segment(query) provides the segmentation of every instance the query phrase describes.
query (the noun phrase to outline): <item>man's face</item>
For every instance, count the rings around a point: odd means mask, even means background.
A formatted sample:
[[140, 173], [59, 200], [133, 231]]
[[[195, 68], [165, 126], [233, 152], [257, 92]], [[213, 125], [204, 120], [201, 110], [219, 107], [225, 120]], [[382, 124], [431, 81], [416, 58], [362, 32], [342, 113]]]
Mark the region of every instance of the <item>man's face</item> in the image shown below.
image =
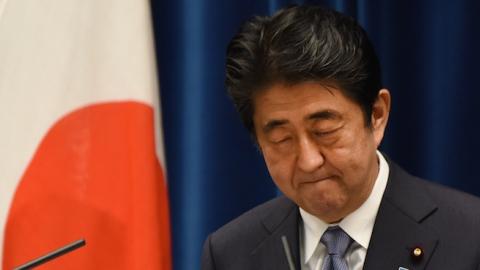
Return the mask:
[[349, 99], [337, 88], [316, 82], [306, 82], [293, 85], [277, 84], [256, 94], [253, 99], [255, 112], [253, 117], [257, 140], [272, 178], [281, 191], [305, 210], [327, 222], [336, 222], [355, 210], [366, 200], [372, 189], [378, 173], [378, 165], [376, 150], [381, 141], [388, 116], [390, 97], [387, 90], [382, 89], [373, 107], [371, 127], [367, 126], [360, 106]]

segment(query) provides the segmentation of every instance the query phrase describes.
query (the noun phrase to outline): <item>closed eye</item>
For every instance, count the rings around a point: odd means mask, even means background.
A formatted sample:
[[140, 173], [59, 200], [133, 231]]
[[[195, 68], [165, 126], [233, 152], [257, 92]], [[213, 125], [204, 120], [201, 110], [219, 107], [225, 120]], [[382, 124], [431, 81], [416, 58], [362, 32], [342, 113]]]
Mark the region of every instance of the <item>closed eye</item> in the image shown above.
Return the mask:
[[334, 129], [322, 131], [314, 130], [313, 133], [316, 137], [323, 137], [333, 134], [341, 128], [342, 127], [339, 127]]
[[291, 137], [286, 137], [278, 140], [274, 140], [273, 143], [278, 144], [284, 143], [290, 141], [291, 139]]

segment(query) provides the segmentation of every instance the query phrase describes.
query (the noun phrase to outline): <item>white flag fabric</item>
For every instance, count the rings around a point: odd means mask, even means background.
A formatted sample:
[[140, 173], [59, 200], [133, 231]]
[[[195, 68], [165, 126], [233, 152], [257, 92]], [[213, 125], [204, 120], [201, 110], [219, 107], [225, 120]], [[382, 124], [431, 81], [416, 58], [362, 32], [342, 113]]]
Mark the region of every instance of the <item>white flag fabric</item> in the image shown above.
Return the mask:
[[2, 230], [0, 236], [2, 269], [10, 269], [83, 237], [87, 243], [85, 247], [45, 264], [44, 269], [171, 269], [170, 230], [160, 118], [157, 80], [149, 0], [0, 0], [0, 121], [2, 128], [0, 135], [0, 222]]

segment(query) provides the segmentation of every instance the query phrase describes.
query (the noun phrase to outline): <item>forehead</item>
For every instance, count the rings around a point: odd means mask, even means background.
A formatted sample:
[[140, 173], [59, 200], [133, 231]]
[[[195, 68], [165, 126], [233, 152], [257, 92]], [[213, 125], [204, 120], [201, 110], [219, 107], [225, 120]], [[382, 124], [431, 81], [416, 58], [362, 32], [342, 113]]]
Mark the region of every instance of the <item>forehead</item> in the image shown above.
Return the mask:
[[361, 107], [346, 97], [339, 88], [331, 84], [324, 84], [317, 82], [305, 82], [293, 85], [276, 84], [259, 92], [253, 97], [254, 113], [254, 120], [255, 124], [264, 124], [269, 121], [276, 120], [288, 120], [298, 118], [306, 120], [310, 119], [312, 115], [321, 113], [325, 116], [336, 114], [341, 116], [359, 112]]

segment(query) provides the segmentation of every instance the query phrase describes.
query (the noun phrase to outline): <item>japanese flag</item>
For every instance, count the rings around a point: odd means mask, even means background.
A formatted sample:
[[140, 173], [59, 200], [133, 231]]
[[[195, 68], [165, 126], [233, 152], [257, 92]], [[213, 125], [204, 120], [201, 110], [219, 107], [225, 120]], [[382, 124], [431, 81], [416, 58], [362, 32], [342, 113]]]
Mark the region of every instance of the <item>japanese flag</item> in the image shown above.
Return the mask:
[[42, 269], [171, 269], [171, 257], [169, 220], [157, 79], [149, 4], [148, 0], [0, 0], [0, 173], [0, 236], [2, 269], [10, 269], [81, 238], [86, 239], [86, 246], [45, 264]]

